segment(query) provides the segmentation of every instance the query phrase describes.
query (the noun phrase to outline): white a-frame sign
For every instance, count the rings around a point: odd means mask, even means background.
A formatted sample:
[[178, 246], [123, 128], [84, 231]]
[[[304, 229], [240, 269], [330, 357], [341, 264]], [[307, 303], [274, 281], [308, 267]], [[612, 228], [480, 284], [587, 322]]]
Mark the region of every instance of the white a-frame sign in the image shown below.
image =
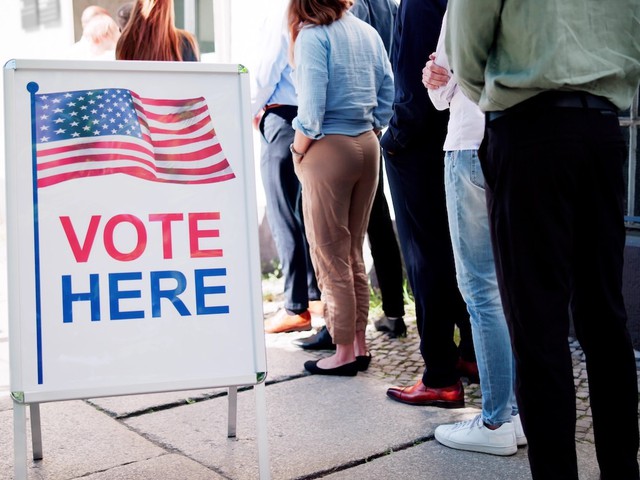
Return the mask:
[[4, 65], [5, 94], [8, 278], [11, 390], [14, 403], [15, 478], [27, 478], [26, 406], [30, 405], [34, 458], [42, 457], [39, 407], [40, 402], [229, 386], [230, 411], [229, 434], [234, 436], [237, 387], [255, 386], [260, 477], [269, 478], [264, 387], [266, 359], [262, 314], [261, 281], [248, 74], [241, 66], [180, 62], [89, 62], [13, 60]]

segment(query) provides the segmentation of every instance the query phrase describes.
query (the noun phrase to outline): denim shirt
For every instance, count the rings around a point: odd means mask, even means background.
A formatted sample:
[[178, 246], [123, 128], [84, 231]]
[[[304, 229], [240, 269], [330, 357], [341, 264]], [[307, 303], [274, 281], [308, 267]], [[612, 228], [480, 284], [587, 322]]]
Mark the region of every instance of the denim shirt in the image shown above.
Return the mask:
[[347, 11], [340, 20], [324, 26], [308, 26], [302, 29], [295, 43], [294, 53], [295, 67], [293, 72], [298, 98], [298, 115], [293, 122], [293, 127], [309, 138], [319, 139], [328, 134], [358, 135], [374, 128], [380, 129], [386, 126], [392, 113], [393, 90], [393, 75], [384, 45], [379, 35], [373, 28]]

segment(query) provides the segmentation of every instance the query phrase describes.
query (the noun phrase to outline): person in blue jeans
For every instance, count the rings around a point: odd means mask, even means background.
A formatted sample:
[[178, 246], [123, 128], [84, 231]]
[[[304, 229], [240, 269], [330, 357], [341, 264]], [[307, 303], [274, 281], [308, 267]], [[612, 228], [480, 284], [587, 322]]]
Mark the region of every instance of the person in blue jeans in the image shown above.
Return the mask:
[[450, 233], [453, 249], [458, 287], [466, 303], [470, 318], [482, 393], [482, 412], [472, 420], [436, 427], [435, 439], [448, 447], [498, 455], [510, 455], [516, 453], [518, 446], [527, 444], [521, 425], [515, 395], [515, 366], [508, 329], [501, 302], [492, 250], [483, 176], [478, 157], [478, 151], [484, 135], [484, 116], [478, 107], [466, 97], [458, 87], [450, 68], [444, 46], [447, 17], [446, 12], [437, 48], [423, 70], [422, 80], [435, 107], [440, 110], [449, 109], [450, 113], [447, 136], [443, 148], [445, 152], [445, 190]]

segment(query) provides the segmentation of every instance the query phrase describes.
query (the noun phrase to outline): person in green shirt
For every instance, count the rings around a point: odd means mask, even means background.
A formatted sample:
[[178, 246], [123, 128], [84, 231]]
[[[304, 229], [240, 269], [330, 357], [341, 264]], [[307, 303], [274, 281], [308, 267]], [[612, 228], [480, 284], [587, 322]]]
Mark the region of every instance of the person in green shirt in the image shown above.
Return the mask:
[[622, 274], [625, 237], [623, 213], [625, 142], [619, 125], [618, 112], [629, 107], [640, 80], [640, 0], [537, 0], [532, 3], [512, 0], [450, 0], [446, 50], [461, 90], [485, 112], [486, 128], [479, 154], [486, 185], [488, 211], [499, 286], [516, 358], [517, 398], [527, 443], [533, 479], [579, 479], [575, 447], [576, 410], [574, 380], [568, 337], [571, 320], [586, 357], [597, 457], [602, 479], [638, 479], [638, 389], [634, 351], [626, 325], [627, 319], [622, 293]]

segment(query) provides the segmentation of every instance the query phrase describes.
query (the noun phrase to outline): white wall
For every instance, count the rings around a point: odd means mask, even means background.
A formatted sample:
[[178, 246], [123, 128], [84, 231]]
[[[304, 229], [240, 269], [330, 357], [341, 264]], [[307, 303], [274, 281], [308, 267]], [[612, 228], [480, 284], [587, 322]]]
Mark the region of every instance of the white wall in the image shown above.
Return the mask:
[[[260, 41], [259, 31], [271, 2], [267, 0], [214, 0], [216, 47], [217, 52], [209, 58], [203, 58], [203, 61], [213, 61], [225, 63], [229, 62], [241, 64], [249, 69], [249, 76], [253, 67], [258, 61], [255, 54]], [[260, 147], [259, 133], [254, 132], [254, 149], [258, 207], [259, 219], [263, 217], [265, 205], [265, 198], [262, 186], [259, 167]]]
[[73, 17], [71, 0], [61, 0], [61, 22], [59, 26], [40, 29], [28, 32], [23, 31], [21, 23], [21, 14], [22, 2], [15, 0], [2, 0], [3, 13], [0, 19], [0, 62], [3, 67], [3, 73], [0, 77], [0, 212], [0, 225], [4, 225], [5, 191], [5, 174], [4, 109], [4, 67], [7, 61], [14, 59], [23, 59], [54, 58], [58, 56], [73, 44]]

